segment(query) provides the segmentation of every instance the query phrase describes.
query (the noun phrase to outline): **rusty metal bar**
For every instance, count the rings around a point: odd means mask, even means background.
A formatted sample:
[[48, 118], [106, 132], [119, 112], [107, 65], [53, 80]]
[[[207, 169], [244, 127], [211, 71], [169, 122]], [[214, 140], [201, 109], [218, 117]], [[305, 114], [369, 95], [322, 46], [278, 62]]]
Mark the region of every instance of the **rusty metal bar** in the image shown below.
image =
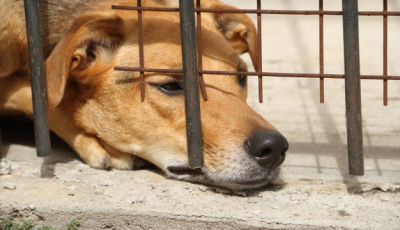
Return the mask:
[[[201, 8], [199, 9], [195, 9], [195, 12], [221, 13], [235, 13], [258, 14], [258, 13], [265, 14], [277, 14], [298, 15], [342, 15], [342, 11], [330, 11], [304, 10], [269, 10], [259, 9], [261, 10], [255, 9], [219, 9]], [[113, 5], [111, 9], [122, 10], [132, 10], [153, 11], [175, 12], [179, 12], [179, 8], [159, 7], [147, 7], [127, 6], [123, 6]], [[390, 11], [386, 12], [382, 11], [361, 11], [357, 13], [361, 16], [380, 16], [384, 15], [391, 16], [400, 16], [400, 12], [396, 12]]]
[[[322, 13], [326, 15], [342, 15], [342, 11], [325, 11], [321, 12], [318, 10], [276, 10], [256, 9], [213, 9], [205, 8], [200, 10], [203, 12], [226, 13], [236, 13], [257, 14], [275, 14], [296, 15], [318, 15]], [[375, 13], [377, 12], [372, 12]]]
[[194, 1], [179, 0], [180, 12], [181, 37], [182, 43], [182, 59], [183, 67], [185, 100], [186, 122], [187, 142], [189, 165], [192, 168], [201, 168], [203, 165], [202, 142], [199, 95], [197, 62], [196, 45], [195, 20]]
[[[346, 75], [340, 74], [325, 74], [303, 73], [294, 73], [272, 72], [248, 72], [226, 71], [204, 70], [198, 72], [202, 74], [219, 75], [231, 75], [235, 76], [240, 75], [253, 76], [257, 76], [261, 75], [262, 76], [275, 77], [298, 78], [321, 78], [340, 79], [344, 79]], [[128, 67], [123, 67], [117, 66], [113, 68], [118, 71], [138, 71], [158, 73], [182, 74], [182, 70], [174, 69], [164, 69], [150, 68]], [[400, 76], [389, 75], [385, 77], [381, 75], [360, 75], [360, 79], [371, 80], [381, 80], [385, 79], [390, 80], [400, 80]]]
[[[197, 34], [197, 39], [198, 45], [197, 43], [198, 61], [198, 68], [200, 72], [203, 68], [202, 59], [202, 47], [201, 42], [202, 42], [201, 23], [201, 12], [197, 11], [196, 13], [197, 19], [197, 31], [196, 36]], [[200, 73], [199, 76], [199, 82], [200, 88], [203, 98], [203, 100], [207, 100], [208, 98], [207, 93], [205, 87], [204, 81], [203, 74]], [[197, 0], [196, 3], [196, 9], [199, 9], [201, 6], [201, 0]]]
[[[258, 10], [248, 9], [215, 9], [204, 8], [195, 11], [207, 12], [212, 13], [235, 13], [258, 14], [258, 13], [265, 14], [275, 14], [296, 15], [342, 15], [342, 11], [333, 11], [299, 10], [266, 10], [262, 9]], [[400, 12], [394, 11], [390, 11], [386, 12], [382, 11], [361, 11], [357, 13], [361, 16], [380, 16], [384, 15], [391, 16], [400, 16]]]
[[47, 98], [44, 63], [42, 44], [42, 39], [39, 12], [39, 0], [24, 0], [24, 4], [26, 21], [29, 55], [30, 75], [32, 91], [32, 97], [34, 118], [35, 140], [36, 142], [37, 156], [42, 157], [50, 155], [51, 150], [48, 124], [47, 109]]
[[[138, 12], [138, 32], [139, 52], [139, 64], [141, 68], [144, 68], [144, 60], [143, 41], [143, 22], [142, 18], [143, 18], [142, 14], [142, 10], [139, 9], [137, 12]], [[140, 71], [140, 92], [141, 100], [144, 101], [145, 94], [144, 81], [144, 72], [142, 71]], [[140, 7], [141, 7], [141, 0], [137, 0], [137, 6]]]
[[[262, 22], [261, 13], [257, 13], [257, 37], [258, 47], [257, 45], [258, 53], [258, 59], [257, 61], [258, 63], [256, 71], [258, 72], [262, 72], [262, 32], [261, 30], [262, 26]], [[258, 84], [259, 98], [259, 102], [262, 103], [263, 101], [263, 86], [262, 77], [260, 74], [258, 77]], [[261, 10], [261, 0], [257, 0], [257, 10]]]
[[[324, 21], [323, 14], [320, 14], [319, 17], [319, 49], [320, 55], [319, 53], [320, 58], [319, 62], [320, 66], [320, 74], [324, 74]], [[324, 78], [321, 77], [320, 80], [320, 103], [324, 103]], [[323, 10], [323, 0], [319, 0], [319, 11], [322, 12]]]
[[363, 146], [362, 125], [361, 99], [360, 86], [360, 71], [359, 48], [358, 7], [358, 0], [342, 0], [343, 16], [344, 53], [345, 67], [345, 85], [346, 107], [347, 129], [349, 172], [352, 175], [363, 175], [364, 173]]
[[362, 16], [400, 16], [400, 12], [392, 12], [386, 11], [388, 12], [382, 11], [363, 11], [359, 12], [359, 15]]
[[161, 7], [154, 7], [132, 6], [128, 6], [112, 5], [112, 9], [119, 10], [132, 10], [136, 11], [140, 10], [145, 11], [151, 11], [168, 12], [179, 12], [179, 8], [175, 8]]
[[[388, 74], [388, 60], [387, 62], [388, 56], [388, 29], [387, 31], [388, 23], [388, 19], [387, 15], [384, 15], [383, 18], [383, 75], [385, 78]], [[389, 80], [385, 79], [383, 81], [383, 102], [384, 106], [387, 106], [388, 104], [388, 81]], [[387, 0], [383, 0], [383, 11], [386, 12], [387, 12]]]
[[388, 76], [376, 75], [361, 75], [361, 79], [377, 80], [381, 79], [388, 80], [400, 80], [400, 76], [386, 75]]
[[121, 71], [139, 71], [148, 72], [161, 73], [178, 74], [182, 74], [183, 72], [182, 70], [176, 69], [164, 69], [148, 68], [130, 67], [126, 67], [116, 66], [115, 65], [114, 70]]

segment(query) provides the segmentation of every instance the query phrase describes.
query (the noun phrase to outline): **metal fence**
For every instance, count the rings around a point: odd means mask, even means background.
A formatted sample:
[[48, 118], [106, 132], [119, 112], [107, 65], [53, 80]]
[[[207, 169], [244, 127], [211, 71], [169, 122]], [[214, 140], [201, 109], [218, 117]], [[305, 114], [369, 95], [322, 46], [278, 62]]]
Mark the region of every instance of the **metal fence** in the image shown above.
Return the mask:
[[[179, 8], [142, 7], [141, 0], [137, 0], [137, 6], [111, 6], [116, 10], [137, 10], [138, 20], [139, 52], [139, 67], [114, 67], [118, 71], [135, 71], [140, 73], [141, 95], [143, 101], [145, 96], [144, 85], [144, 72], [173, 73], [184, 73], [184, 88], [189, 90], [185, 90], [185, 100], [186, 120], [189, 160], [190, 167], [195, 168], [203, 167], [201, 126], [200, 121], [200, 91], [204, 101], [208, 99], [202, 76], [208, 74], [258, 76], [259, 102], [263, 101], [262, 81], [264, 77], [316, 78], [320, 80], [320, 103], [324, 102], [324, 78], [345, 79], [345, 89], [349, 168], [349, 174], [354, 175], [364, 175], [361, 102], [360, 79], [377, 79], [383, 81], [383, 104], [388, 105], [388, 80], [400, 80], [400, 76], [388, 75], [388, 38], [387, 33], [389, 16], [400, 16], [400, 12], [388, 11], [387, 0], [382, 0], [383, 6], [383, 11], [358, 11], [358, 0], [342, 0], [342, 11], [324, 11], [323, 0], [319, 0], [319, 10], [270, 10], [262, 8], [262, 0], [257, 0], [257, 9], [208, 9], [200, 7], [200, 0], [196, 0], [196, 7], [193, 1], [179, 0]], [[319, 73], [287, 73], [265, 72], [262, 67], [261, 42], [262, 14], [305, 15], [314, 15], [319, 16]], [[213, 71], [203, 69], [202, 62], [202, 47], [197, 45], [197, 41], [201, 40], [201, 16], [205, 12], [257, 14], [258, 53], [258, 68], [253, 72]], [[180, 12], [181, 22], [182, 53], [183, 59], [183, 70], [167, 69], [154, 69], [144, 68], [142, 22], [143, 18], [142, 11], [161, 11]], [[41, 44], [40, 24], [38, 18], [38, 0], [25, 0], [29, 46], [29, 57], [33, 96], [35, 133], [37, 152], [38, 156], [46, 156], [50, 154], [50, 145], [46, 111], [46, 88], [44, 83], [43, 58]], [[383, 16], [383, 75], [360, 75], [358, 16]], [[335, 15], [343, 17], [344, 52], [345, 74], [325, 74], [324, 69], [324, 15]]]

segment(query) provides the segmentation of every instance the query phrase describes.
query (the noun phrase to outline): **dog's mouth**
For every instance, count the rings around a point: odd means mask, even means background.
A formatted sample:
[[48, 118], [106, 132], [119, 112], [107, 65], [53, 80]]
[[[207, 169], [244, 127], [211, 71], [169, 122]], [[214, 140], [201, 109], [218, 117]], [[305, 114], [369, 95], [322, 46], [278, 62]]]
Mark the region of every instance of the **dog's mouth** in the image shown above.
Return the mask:
[[203, 168], [194, 169], [190, 168], [187, 164], [181, 164], [177, 165], [168, 166], [165, 171], [168, 177], [177, 179], [196, 183], [200, 183], [223, 188], [230, 189], [233, 191], [237, 191], [260, 188], [265, 186], [272, 181], [276, 179], [279, 174], [279, 169], [275, 170], [274, 171], [276, 175], [269, 174], [268, 176], [263, 176], [256, 178], [234, 178], [236, 179], [230, 178], [231, 179], [223, 178], [219, 178], [214, 175], [208, 171], [207, 167]]

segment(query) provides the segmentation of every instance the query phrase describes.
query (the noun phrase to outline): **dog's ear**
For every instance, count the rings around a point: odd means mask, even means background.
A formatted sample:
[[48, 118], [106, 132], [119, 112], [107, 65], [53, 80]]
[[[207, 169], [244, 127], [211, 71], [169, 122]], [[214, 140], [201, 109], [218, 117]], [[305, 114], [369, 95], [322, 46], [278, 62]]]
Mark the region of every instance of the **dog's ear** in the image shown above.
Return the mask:
[[[249, 52], [251, 58], [254, 66], [257, 71], [258, 68], [258, 51], [257, 32], [255, 27], [253, 23], [249, 17], [245, 14], [223, 13], [212, 13], [213, 20], [217, 28], [231, 44], [235, 51], [239, 54]], [[201, 0], [201, 8], [220, 9], [236, 9], [236, 8], [222, 3], [216, 0]]]
[[90, 81], [89, 76], [93, 76], [105, 70], [104, 63], [108, 63], [112, 62], [109, 58], [123, 38], [123, 22], [121, 18], [115, 15], [104, 15], [94, 14], [83, 16], [76, 19], [65, 37], [58, 43], [46, 61], [46, 75], [48, 98], [48, 106], [51, 108], [56, 107], [61, 101], [63, 97], [68, 78], [72, 77], [79, 81], [84, 83]]

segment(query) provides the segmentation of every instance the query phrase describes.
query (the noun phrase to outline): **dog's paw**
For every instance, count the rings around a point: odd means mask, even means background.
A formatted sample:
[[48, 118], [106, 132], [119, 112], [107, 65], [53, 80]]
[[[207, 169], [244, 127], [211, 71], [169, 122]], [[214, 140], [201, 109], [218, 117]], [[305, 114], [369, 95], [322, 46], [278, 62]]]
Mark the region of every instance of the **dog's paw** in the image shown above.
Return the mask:
[[112, 168], [116, 169], [125, 170], [129, 170], [134, 168], [135, 162], [135, 157], [134, 155], [122, 152], [114, 148], [103, 141], [100, 141], [101, 144], [110, 157], [111, 165]]
[[122, 152], [112, 147], [105, 142], [100, 139], [93, 137], [89, 135], [82, 134], [75, 137], [75, 149], [78, 153], [84, 162], [94, 168], [101, 169], [112, 169], [110, 168], [125, 170], [133, 169], [138, 164], [143, 164], [136, 160], [134, 155]]
[[78, 133], [74, 138], [72, 146], [73, 146], [75, 150], [84, 162], [94, 168], [103, 169], [109, 169], [113, 167], [113, 163], [112, 162], [111, 157], [101, 144], [100, 145], [99, 140], [95, 137], [88, 135], [84, 133]]
[[136, 156], [129, 154], [123, 153], [119, 153], [117, 156], [117, 157], [113, 154], [111, 157], [112, 168], [123, 170], [139, 169], [147, 166], [151, 165], [150, 163]]
[[108, 155], [104, 155], [106, 156], [93, 156], [89, 158], [91, 159], [84, 162], [86, 163], [92, 167], [98, 169], [109, 169], [113, 168], [113, 164], [110, 156]]
[[87, 164], [94, 168], [99, 169], [103, 169], [108, 170], [112, 169], [129, 170], [134, 168], [134, 157], [133, 155], [125, 154], [127, 155], [118, 154], [118, 156], [115, 156], [115, 154], [111, 154], [106, 156], [98, 157], [91, 157], [91, 161], [86, 161]]
[[112, 168], [123, 170], [129, 170], [134, 168], [134, 156], [129, 154], [125, 154], [125, 153], [123, 154], [118, 154], [117, 156], [113, 154], [111, 156], [111, 160]]

